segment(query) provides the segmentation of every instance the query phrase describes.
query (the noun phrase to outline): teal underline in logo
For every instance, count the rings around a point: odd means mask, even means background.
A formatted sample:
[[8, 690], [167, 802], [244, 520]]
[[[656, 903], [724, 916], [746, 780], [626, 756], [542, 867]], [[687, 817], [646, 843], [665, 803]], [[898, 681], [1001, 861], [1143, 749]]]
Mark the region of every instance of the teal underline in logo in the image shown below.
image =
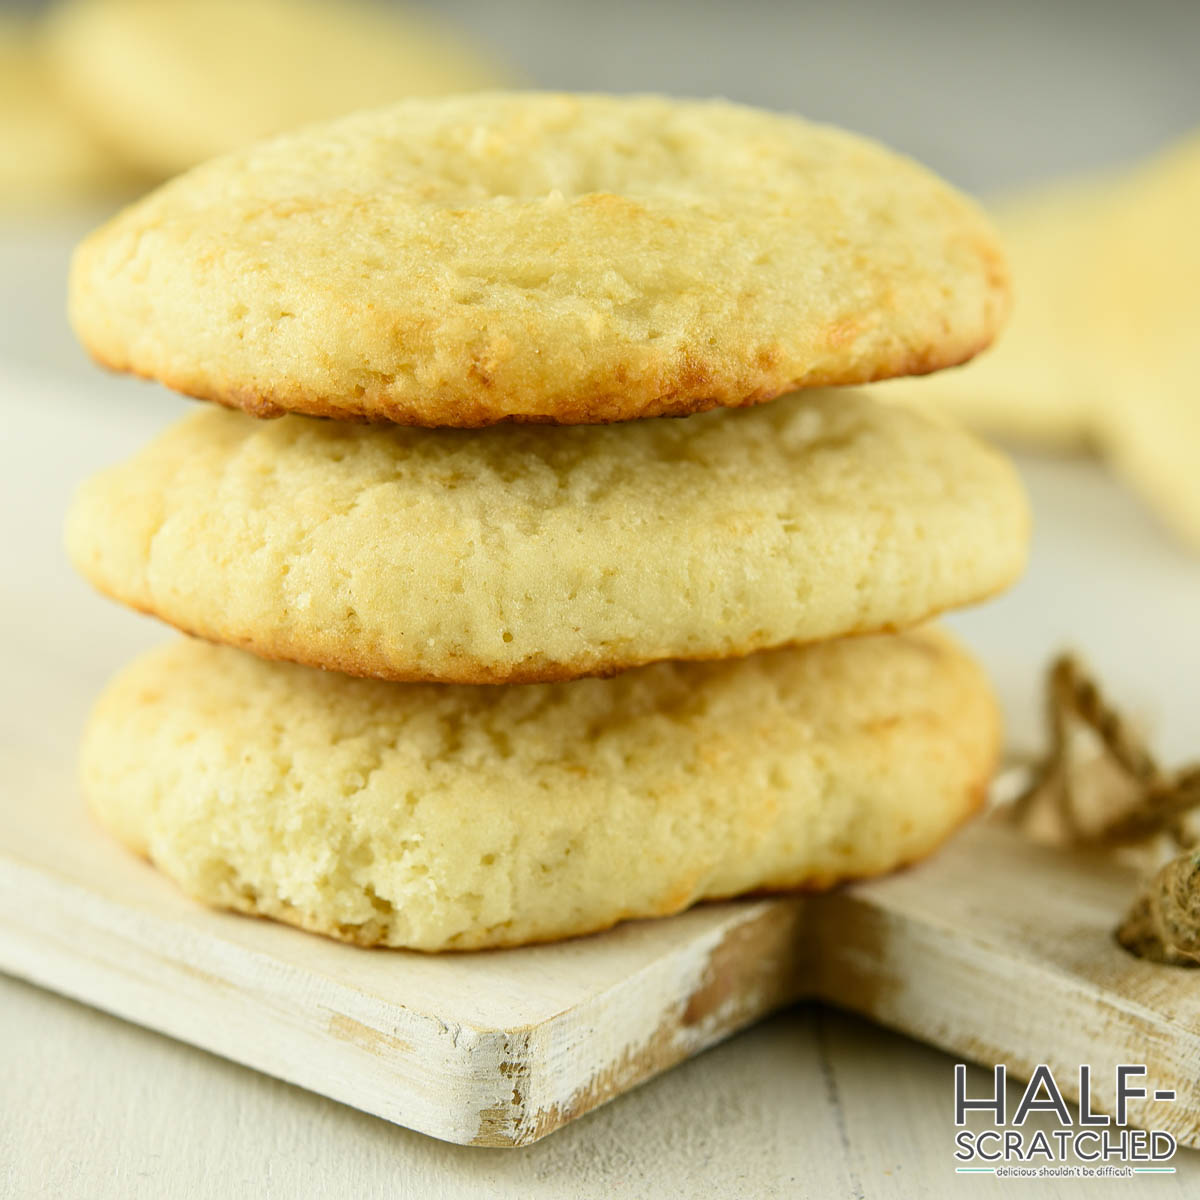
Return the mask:
[[[1161, 1168], [1132, 1168], [1133, 1173], [1137, 1174], [1148, 1173], [1177, 1173], [1177, 1169], [1173, 1167], [1165, 1167]], [[965, 1173], [986, 1173], [995, 1174], [997, 1169], [980, 1167], [976, 1168], [972, 1168], [956, 1167], [955, 1172], [960, 1174]]]

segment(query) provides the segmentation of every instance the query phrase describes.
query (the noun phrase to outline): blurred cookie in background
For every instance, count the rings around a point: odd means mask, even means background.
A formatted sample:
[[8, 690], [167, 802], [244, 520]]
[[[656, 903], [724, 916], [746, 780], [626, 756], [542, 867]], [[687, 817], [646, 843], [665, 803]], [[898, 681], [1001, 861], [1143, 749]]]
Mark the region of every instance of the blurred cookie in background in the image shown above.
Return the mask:
[[1061, 181], [995, 208], [994, 214], [1012, 263], [1015, 299], [1013, 319], [996, 347], [962, 369], [878, 385], [878, 397], [940, 408], [989, 433], [1050, 450], [1091, 448], [1100, 453], [1176, 533], [1200, 550], [1200, 134], [1193, 134], [1143, 163], [1091, 177]]
[[1064, 450], [1081, 448], [1091, 440], [1092, 413], [1100, 393], [1111, 384], [1094, 346], [1098, 319], [1096, 286], [1097, 250], [1105, 217], [1113, 207], [1113, 177], [1101, 175], [1058, 183], [996, 204], [992, 211], [1011, 264], [1015, 302], [1010, 322], [997, 344], [965, 368], [881, 384], [879, 397], [940, 406], [982, 432], [1024, 443]]
[[1200, 133], [1161, 153], [1127, 179], [1104, 229], [1103, 256], [1102, 317], [1094, 345], [1113, 381], [1095, 415], [1096, 436], [1106, 457], [1175, 532], [1200, 551]]
[[59, 97], [44, 58], [42, 45], [32, 23], [0, 12], [0, 212], [23, 214], [58, 208], [128, 189], [129, 179]]
[[154, 177], [167, 176], [237, 146], [301, 124], [406, 97], [473, 90], [512, 82], [510, 73], [433, 18], [377, 0], [65, 0], [52, 11], [47, 28], [48, 50], [57, 80], [77, 111], [122, 158]]

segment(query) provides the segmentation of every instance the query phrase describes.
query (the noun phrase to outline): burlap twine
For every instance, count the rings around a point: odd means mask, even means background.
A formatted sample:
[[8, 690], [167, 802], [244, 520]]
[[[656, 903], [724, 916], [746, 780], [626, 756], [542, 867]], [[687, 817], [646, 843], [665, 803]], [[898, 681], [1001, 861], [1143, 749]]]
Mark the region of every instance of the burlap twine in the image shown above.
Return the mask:
[[1050, 747], [1045, 760], [1034, 766], [1032, 782], [1011, 806], [1012, 819], [1027, 830], [1040, 829], [1042, 836], [1066, 844], [1137, 849], [1142, 863], [1149, 859], [1160, 863], [1115, 930], [1117, 941], [1134, 955], [1156, 962], [1186, 966], [1200, 966], [1200, 837], [1188, 817], [1200, 804], [1200, 764], [1168, 772], [1160, 767], [1133, 724], [1109, 704], [1077, 660], [1068, 655], [1056, 659], [1048, 673], [1046, 694]]

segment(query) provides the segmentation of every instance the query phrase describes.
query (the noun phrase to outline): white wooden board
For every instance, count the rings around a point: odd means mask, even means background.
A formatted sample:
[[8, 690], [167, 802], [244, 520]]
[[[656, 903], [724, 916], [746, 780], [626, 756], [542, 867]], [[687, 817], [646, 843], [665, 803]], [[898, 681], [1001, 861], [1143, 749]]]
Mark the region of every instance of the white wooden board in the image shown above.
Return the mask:
[[1099, 1107], [1110, 1106], [1109, 1082], [1116, 1062], [1145, 1063], [1156, 1086], [1178, 1090], [1171, 1110], [1133, 1109], [1130, 1118], [1170, 1129], [1184, 1144], [1200, 1143], [1200, 992], [1194, 974], [1132, 961], [1111, 939], [1111, 925], [1132, 888], [1132, 878], [1105, 861], [1035, 849], [995, 823], [979, 823], [921, 868], [826, 896], [706, 905], [674, 919], [633, 923], [599, 936], [519, 950], [435, 957], [344, 946], [271, 923], [203, 910], [89, 824], [63, 769], [23, 757], [0, 815], [0, 968], [376, 1115], [450, 1141], [498, 1146], [526, 1144], [797, 996], [820, 996], [984, 1064], [1005, 1062], [1016, 1076], [1045, 1061], [1069, 1082], [1081, 1062], [1093, 1064]]

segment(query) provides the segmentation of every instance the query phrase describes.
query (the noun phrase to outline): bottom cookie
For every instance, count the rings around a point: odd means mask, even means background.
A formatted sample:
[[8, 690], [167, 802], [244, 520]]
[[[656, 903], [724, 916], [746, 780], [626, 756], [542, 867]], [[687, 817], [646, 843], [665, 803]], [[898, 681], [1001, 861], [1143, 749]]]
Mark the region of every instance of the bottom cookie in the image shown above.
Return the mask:
[[269, 916], [347, 941], [433, 951], [509, 946], [594, 932], [624, 919], [675, 913], [701, 900], [757, 891], [828, 887], [841, 880], [883, 872], [926, 855], [980, 804], [996, 757], [999, 719], [988, 684], [974, 662], [945, 634], [926, 628], [903, 634], [848, 639], [714, 663], [660, 663], [607, 679], [506, 687], [399, 684], [341, 676], [191, 640], [174, 642], [135, 661], [108, 686], [90, 719], [83, 746], [83, 781], [92, 810], [103, 824], [203, 903]]

